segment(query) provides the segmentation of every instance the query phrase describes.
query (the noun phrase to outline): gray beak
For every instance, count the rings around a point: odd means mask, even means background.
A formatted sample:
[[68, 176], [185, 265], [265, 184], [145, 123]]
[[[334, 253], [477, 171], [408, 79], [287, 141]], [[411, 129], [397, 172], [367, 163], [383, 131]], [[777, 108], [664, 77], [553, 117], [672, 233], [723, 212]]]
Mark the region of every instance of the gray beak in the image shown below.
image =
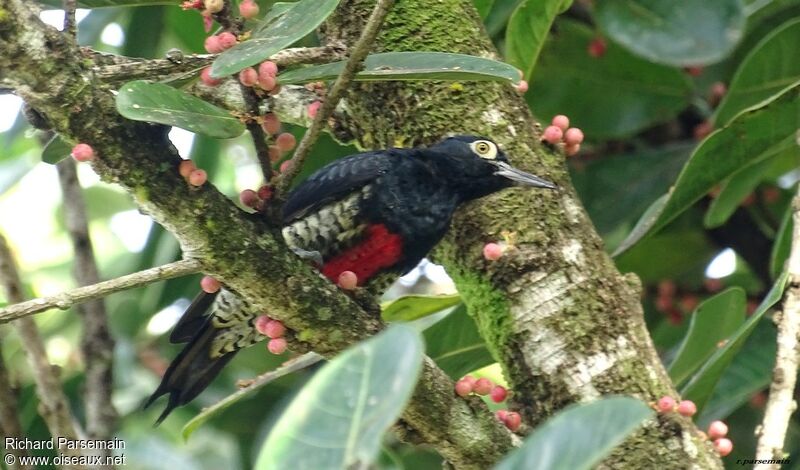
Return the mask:
[[551, 189], [558, 189], [557, 185], [534, 175], [520, 170], [513, 167], [507, 163], [498, 161], [492, 162], [498, 167], [494, 174], [500, 176], [504, 177], [512, 181], [518, 185]]

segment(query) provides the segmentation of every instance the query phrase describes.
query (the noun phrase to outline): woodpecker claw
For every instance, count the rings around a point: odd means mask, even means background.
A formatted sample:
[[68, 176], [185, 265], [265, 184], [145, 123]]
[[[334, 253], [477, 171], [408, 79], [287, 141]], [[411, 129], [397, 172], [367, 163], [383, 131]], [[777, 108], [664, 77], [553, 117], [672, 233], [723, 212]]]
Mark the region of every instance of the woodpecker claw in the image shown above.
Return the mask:
[[323, 257], [319, 251], [310, 251], [297, 248], [292, 248], [292, 251], [298, 256], [304, 260], [311, 261], [315, 266], [320, 267], [324, 264]]

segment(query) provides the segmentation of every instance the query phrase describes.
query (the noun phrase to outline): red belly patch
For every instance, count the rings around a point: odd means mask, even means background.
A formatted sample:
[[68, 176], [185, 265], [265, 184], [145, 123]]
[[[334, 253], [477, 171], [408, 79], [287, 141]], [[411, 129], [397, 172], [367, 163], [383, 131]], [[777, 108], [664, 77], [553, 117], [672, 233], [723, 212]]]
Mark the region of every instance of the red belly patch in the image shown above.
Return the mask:
[[321, 270], [323, 274], [333, 282], [337, 282], [340, 274], [345, 271], [351, 271], [355, 273], [358, 279], [358, 285], [362, 286], [373, 276], [382, 270], [391, 267], [399, 261], [402, 255], [402, 240], [401, 236], [390, 232], [384, 224], [374, 224], [367, 227], [365, 231], [365, 237], [356, 245], [337, 255], [326, 262]]

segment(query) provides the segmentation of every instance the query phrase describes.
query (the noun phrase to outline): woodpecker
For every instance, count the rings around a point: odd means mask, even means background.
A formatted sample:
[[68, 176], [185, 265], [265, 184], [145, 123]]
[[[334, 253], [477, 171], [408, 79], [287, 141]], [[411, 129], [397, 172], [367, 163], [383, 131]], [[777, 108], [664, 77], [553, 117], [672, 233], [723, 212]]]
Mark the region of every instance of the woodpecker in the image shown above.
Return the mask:
[[[428, 148], [390, 149], [361, 153], [342, 158], [320, 169], [290, 193], [283, 208], [283, 238], [287, 245], [302, 257], [317, 259], [322, 274], [335, 283], [342, 272], [351, 271], [357, 275], [358, 285], [378, 294], [395, 279], [413, 269], [443, 237], [457, 208], [464, 203], [512, 186], [555, 189], [557, 185], [511, 166], [505, 153], [491, 139], [475, 136], [454, 136]], [[239, 350], [265, 339], [255, 329], [254, 322], [259, 314], [236, 294], [224, 288], [215, 294], [202, 293], [196, 297], [171, 333], [170, 342], [187, 344], [168, 368], [160, 385], [146, 403], [145, 408], [161, 395], [169, 394], [167, 407], [157, 421], [157, 425], [176, 407], [188, 403], [200, 393]]]

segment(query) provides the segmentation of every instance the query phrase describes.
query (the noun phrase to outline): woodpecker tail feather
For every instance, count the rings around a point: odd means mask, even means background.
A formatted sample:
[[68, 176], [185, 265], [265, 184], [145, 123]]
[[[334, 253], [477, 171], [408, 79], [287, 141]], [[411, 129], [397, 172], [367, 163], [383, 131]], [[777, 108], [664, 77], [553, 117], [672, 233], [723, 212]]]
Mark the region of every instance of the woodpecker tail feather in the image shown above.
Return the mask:
[[203, 391], [229, 361], [235, 356], [236, 350], [214, 357], [210, 353], [217, 330], [212, 326], [212, 317], [205, 312], [212, 304], [216, 295], [200, 293], [183, 316], [170, 337], [170, 341], [174, 343], [187, 342], [186, 346], [172, 362], [165, 373], [159, 386], [142, 407], [148, 408], [156, 399], [165, 394], [169, 394], [167, 406], [156, 421], [155, 425], [159, 425], [171, 412], [174, 408], [188, 403]]

